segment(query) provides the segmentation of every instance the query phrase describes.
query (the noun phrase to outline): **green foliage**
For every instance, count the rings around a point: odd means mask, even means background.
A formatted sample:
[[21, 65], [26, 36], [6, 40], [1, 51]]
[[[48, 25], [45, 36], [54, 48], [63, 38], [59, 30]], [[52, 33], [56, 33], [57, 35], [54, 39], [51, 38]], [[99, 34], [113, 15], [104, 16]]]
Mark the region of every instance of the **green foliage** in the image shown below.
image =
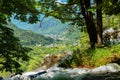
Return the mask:
[[105, 13], [110, 15], [115, 14], [115, 15], [120, 13], [120, 8], [119, 10], [120, 6], [119, 3], [120, 5], [120, 1], [118, 0], [102, 0], [104, 1], [103, 6], [103, 10]]
[[73, 51], [73, 56], [72, 54], [73, 58], [72, 64], [73, 66], [77, 66], [81, 65], [82, 66], [85, 60], [84, 58], [85, 56], [84, 55], [86, 54], [80, 53], [82, 52], [78, 49], [74, 50]]
[[76, 24], [77, 23], [79, 25], [83, 25], [83, 19], [81, 18], [81, 14], [80, 10], [79, 1], [76, 0], [72, 1], [69, 0], [65, 2], [69, 4], [60, 3], [56, 1], [51, 0], [43, 1], [44, 0], [38, 2], [40, 3], [38, 4], [40, 9], [40, 12], [44, 14], [45, 14], [46, 17], [51, 16], [55, 17], [55, 18], [59, 19], [63, 22], [71, 22], [72, 24]]
[[63, 56], [59, 61], [59, 65], [57, 66], [67, 68], [72, 67], [71, 63], [72, 65], [73, 56], [71, 55], [66, 55], [68, 56]]
[[32, 58], [29, 62], [29, 64], [27, 68], [27, 71], [31, 71], [36, 69], [40, 67], [40, 65], [43, 61], [43, 57], [41, 56], [36, 56], [32, 57]]
[[19, 20], [23, 21], [27, 21], [31, 23], [33, 23], [37, 21], [38, 21], [38, 17], [40, 17], [38, 15], [39, 13], [36, 7], [37, 2], [35, 1], [37, 0], [20, 0], [22, 1], [14, 0], [10, 1], [6, 0], [1, 0], [0, 3], [1, 1], [0, 6], [0, 15], [4, 15], [5, 16], [0, 16], [0, 22], [5, 22], [6, 19], [10, 19], [10, 18], [14, 13], [14, 17]]
[[[29, 70], [27, 71], [38, 69], [36, 68], [40, 68], [41, 64], [43, 63], [44, 59], [47, 54], [51, 54], [58, 55], [58, 56], [63, 55], [63, 54], [65, 51], [69, 51], [74, 49], [77, 47], [73, 46], [67, 46], [60, 44], [62, 45], [52, 46], [54, 47], [46, 46], [36, 46], [32, 48], [33, 50], [28, 53], [31, 58], [30, 59], [28, 63], [24, 63], [22, 67], [23, 67], [25, 68], [23, 69], [25, 70]], [[28, 66], [27, 67], [26, 69], [24, 66]]]
[[80, 45], [76, 47], [74, 45], [74, 49], [72, 49], [73, 51], [72, 56], [69, 56], [72, 58], [67, 58], [69, 57], [65, 56], [61, 59], [60, 64], [62, 64], [63, 67], [79, 67], [79, 66], [84, 67], [88, 67], [92, 68], [90, 67], [95, 67], [106, 64], [112, 62], [118, 62], [120, 61], [116, 61], [120, 58], [119, 54], [120, 56], [120, 49], [119, 51], [120, 45], [118, 44], [112, 45], [109, 47], [104, 47], [104, 46], [100, 48], [98, 47], [97, 49], [97, 47], [94, 49], [89, 48], [88, 41], [88, 36], [87, 34], [83, 32], [81, 37], [83, 38], [80, 38], [80, 43], [81, 43]]
[[54, 47], [42, 46], [37, 46], [33, 47], [33, 49], [30, 53], [29, 51], [29, 55], [31, 58], [29, 61], [27, 67], [28, 65], [27, 69], [28, 71], [33, 70], [34, 70], [40, 67], [44, 60], [44, 57], [48, 54], [57, 54], [61, 53], [65, 50], [65, 46], [64, 48], [61, 46]]
[[31, 58], [28, 63], [27, 70], [29, 71], [34, 70], [40, 67], [40, 65], [43, 61], [44, 58], [46, 54], [44, 53], [44, 49], [41, 48], [43, 47], [36, 47], [38, 46], [34, 47], [32, 51], [28, 53], [30, 54], [29, 55]]
[[27, 52], [28, 52], [32, 49], [24, 47], [19, 43], [19, 39], [12, 35], [14, 35], [14, 34], [12, 29], [6, 27], [5, 25], [1, 24], [0, 25], [0, 71], [4, 70], [5, 69], [7, 71], [12, 71], [10, 72], [14, 71], [18, 71], [20, 66], [19, 62], [18, 62], [20, 59], [24, 61], [28, 61], [29, 57], [28, 58]]
[[[120, 45], [114, 45], [109, 48], [107, 47], [101, 48], [97, 48], [93, 51], [95, 52], [92, 52], [91, 60], [88, 62], [90, 62], [90, 66], [98, 66], [103, 65], [111, 62], [108, 61], [108, 57], [112, 56], [112, 55], [116, 54], [120, 55], [120, 50], [117, 49], [120, 48]], [[115, 52], [114, 53], [114, 51], [115, 51]], [[98, 54], [99, 54], [99, 55], [98, 56]], [[119, 56], [119, 58], [120, 58], [120, 57]], [[112, 58], [111, 59], [112, 61]]]
[[120, 15], [119, 14], [117, 15], [113, 15], [109, 16], [111, 15], [105, 15], [104, 13], [103, 18], [103, 30], [107, 29], [111, 27], [116, 28], [116, 29], [119, 28], [120, 23], [119, 22], [120, 18], [119, 20]]
[[7, 77], [12, 73], [4, 71], [0, 71], [0, 76], [4, 78], [5, 77]]
[[89, 48], [89, 38], [87, 33], [86, 32], [82, 32], [81, 35], [81, 37], [79, 39], [80, 46], [83, 46], [79, 48], [81, 48], [81, 51], [83, 51], [88, 48]]
[[61, 59], [59, 63], [61, 67], [87, 67], [91, 68], [92, 67], [96, 67], [107, 64], [113, 62], [118, 62], [119, 65], [120, 53], [120, 49], [119, 51], [120, 45], [114, 45], [110, 47], [96, 48], [94, 49], [90, 49], [92, 48], [86, 49], [81, 51], [81, 48], [79, 49], [74, 50], [72, 55], [71, 56], [69, 55], [70, 56], [65, 56]]
[[10, 19], [10, 17], [13, 16], [17, 19], [23, 21], [28, 21], [30, 23], [36, 23], [34, 22], [38, 21], [39, 13], [35, 5], [36, 5], [36, 0], [10, 0], [12, 1], [6, 0], [0, 0], [0, 71], [5, 69], [7, 71], [18, 71], [20, 66], [19, 62], [18, 61], [20, 60], [27, 61], [29, 58], [27, 54], [28, 51], [32, 49], [24, 47], [20, 44], [20, 43], [18, 38], [14, 37], [14, 34], [12, 29], [6, 27], [8, 19], [9, 21]]

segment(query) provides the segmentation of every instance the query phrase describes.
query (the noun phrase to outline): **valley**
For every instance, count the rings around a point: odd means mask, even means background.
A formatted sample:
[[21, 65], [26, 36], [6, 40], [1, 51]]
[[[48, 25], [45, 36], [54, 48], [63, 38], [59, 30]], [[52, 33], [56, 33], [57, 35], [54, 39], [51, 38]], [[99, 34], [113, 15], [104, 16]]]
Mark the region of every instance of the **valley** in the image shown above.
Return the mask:
[[[39, 22], [28, 27], [28, 25], [23, 31], [22, 27], [23, 26], [19, 27], [13, 23], [10, 23], [10, 21], [8, 27], [9, 27], [14, 30], [15, 36], [17, 36], [20, 40], [21, 44], [28, 46], [42, 45], [42, 46], [54, 44], [70, 44], [68, 43], [72, 44], [75, 40], [75, 42], [78, 41], [78, 40], [80, 36], [79, 35], [75, 35], [79, 33], [80, 35], [80, 30], [78, 29], [79, 30], [75, 29], [76, 30], [72, 31], [69, 30], [73, 28], [69, 26], [71, 25], [67, 23], [63, 23], [59, 20], [52, 17], [47, 17], [49, 18], [45, 18], [41, 23]], [[13, 19], [12, 21], [14, 21]]]

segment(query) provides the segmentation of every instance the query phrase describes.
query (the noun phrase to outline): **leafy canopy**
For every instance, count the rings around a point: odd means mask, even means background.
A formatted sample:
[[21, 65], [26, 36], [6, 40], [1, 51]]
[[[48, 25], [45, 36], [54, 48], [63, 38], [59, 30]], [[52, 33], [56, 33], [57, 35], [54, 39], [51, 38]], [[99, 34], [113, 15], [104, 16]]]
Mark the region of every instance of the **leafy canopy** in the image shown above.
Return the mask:
[[39, 13], [37, 9], [36, 10], [36, 6], [37, 2], [34, 0], [19, 0], [21, 1], [17, 0], [9, 0], [11, 1], [7, 0], [0, 0], [0, 22], [2, 22], [6, 20], [6, 19], [10, 19], [11, 16], [15, 16], [13, 17], [15, 18], [22, 21], [27, 21], [31, 23], [33, 23], [37, 21], [38, 21], [39, 17]]
[[27, 54], [28, 51], [32, 49], [24, 47], [20, 44], [20, 43], [18, 38], [15, 37], [13, 32], [14, 32], [13, 30], [5, 26], [7, 26], [7, 21], [10, 20], [10, 19], [13, 15], [14, 17], [15, 18], [22, 21], [28, 21], [30, 23], [34, 23], [39, 20], [39, 12], [36, 7], [37, 2], [34, 0], [0, 0], [0, 71], [1, 71], [5, 69], [7, 71], [18, 71], [20, 66], [19, 62], [18, 61], [20, 60], [27, 61], [29, 58]]
[[110, 15], [115, 14], [115, 15], [120, 13], [120, 8], [119, 10], [120, 6], [119, 3], [120, 5], [120, 1], [118, 0], [103, 0], [104, 2], [102, 6], [103, 6], [103, 10], [106, 14]]
[[52, 16], [59, 19], [63, 22], [69, 22], [67, 21], [72, 22], [72, 24], [78, 23], [76, 24], [80, 25], [84, 25], [81, 23], [83, 23], [83, 19], [82, 18], [80, 9], [81, 9], [79, 5], [79, 0], [68, 0], [65, 2], [59, 2], [59, 0], [39, 0], [39, 5], [38, 3], [40, 12], [41, 13], [45, 15], [45, 17]]

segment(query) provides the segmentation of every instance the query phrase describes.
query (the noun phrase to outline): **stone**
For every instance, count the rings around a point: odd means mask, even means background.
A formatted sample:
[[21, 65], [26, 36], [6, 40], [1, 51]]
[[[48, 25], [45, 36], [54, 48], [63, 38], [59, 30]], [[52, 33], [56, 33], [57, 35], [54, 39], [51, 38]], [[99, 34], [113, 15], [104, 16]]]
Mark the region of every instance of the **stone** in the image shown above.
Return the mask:
[[104, 65], [94, 69], [90, 72], [94, 73], [98, 73], [111, 72], [115, 72], [120, 71], [120, 66], [119, 65], [115, 63], [111, 63], [111, 64]]
[[[114, 63], [109, 63], [111, 64], [107, 64], [93, 69], [85, 68], [64, 68], [58, 67], [58, 65], [57, 64], [52, 67], [51, 67], [47, 70], [41, 70], [30, 72], [28, 72], [24, 73], [20, 76], [20, 80], [118, 80], [120, 79], [120, 66], [118, 64]], [[10, 79], [13, 80], [19, 80], [19, 79], [15, 78], [17, 79]]]
[[21, 75], [19, 74], [13, 76], [9, 79], [12, 80], [20, 80]]
[[12, 77], [11, 76], [11, 80], [32, 80], [38, 76], [42, 75], [43, 74], [47, 72], [44, 70], [40, 70], [36, 72], [35, 71], [27, 72], [26, 72], [21, 75], [16, 75]]

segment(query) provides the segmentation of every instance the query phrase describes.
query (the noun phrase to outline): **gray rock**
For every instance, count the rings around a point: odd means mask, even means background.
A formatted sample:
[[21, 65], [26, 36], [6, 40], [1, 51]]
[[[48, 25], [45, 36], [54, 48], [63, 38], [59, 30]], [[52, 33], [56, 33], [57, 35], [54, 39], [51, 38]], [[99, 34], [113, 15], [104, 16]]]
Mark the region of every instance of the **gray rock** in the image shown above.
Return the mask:
[[55, 66], [49, 69], [48, 72], [42, 75], [39, 76], [39, 78], [38, 76], [36, 80], [40, 79], [47, 80], [88, 80], [92, 79], [93, 80], [97, 80], [97, 78], [101, 78], [98, 80], [105, 80], [106, 77], [106, 79], [108, 78], [109, 80], [109, 76], [114, 74], [115, 73], [120, 71], [120, 67], [119, 65], [115, 63], [111, 63], [111, 64], [104, 65], [96, 68], [95, 69], [81, 68], [72, 68], [74, 69], [70, 68], [68, 69], [67, 67], [67, 69], [56, 67], [58, 66]]
[[120, 71], [120, 66], [119, 65], [115, 63], [111, 63], [111, 64], [104, 65], [94, 69], [90, 72], [95, 73], [99, 73], [112, 72], [116, 72]]
[[10, 78], [8, 79], [11, 80], [20, 80], [21, 75], [20, 74], [16, 74], [18, 75], [13, 76]]
[[[81, 68], [70, 68], [64, 69], [66, 68], [61, 68], [57, 67], [57, 65], [54, 66], [48, 69], [47, 71], [43, 70], [39, 70], [36, 72], [28, 72], [24, 73], [21, 75], [20, 80], [111, 80], [114, 78], [116, 79], [120, 78], [120, 77], [113, 77], [119, 75], [120, 75], [120, 67], [119, 65], [115, 63], [111, 63], [111, 64], [104, 65], [96, 68], [95, 69]], [[12, 79], [11, 80], [19, 80], [19, 79], [17, 79], [17, 74], [15, 79], [15, 77]], [[113, 76], [111, 78], [111, 75], [115, 75]]]

